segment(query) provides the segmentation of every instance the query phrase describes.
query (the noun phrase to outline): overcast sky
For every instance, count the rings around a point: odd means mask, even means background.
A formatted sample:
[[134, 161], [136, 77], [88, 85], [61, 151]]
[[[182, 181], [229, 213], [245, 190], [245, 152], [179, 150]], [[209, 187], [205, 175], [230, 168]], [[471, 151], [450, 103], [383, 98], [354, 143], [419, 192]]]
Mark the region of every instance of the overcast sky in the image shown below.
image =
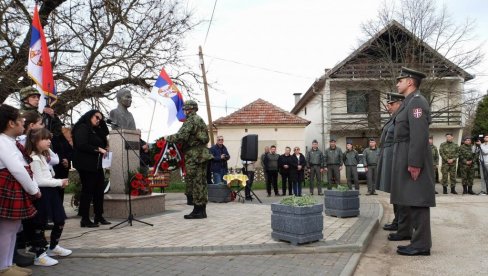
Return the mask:
[[[358, 40], [364, 37], [360, 30], [361, 23], [374, 18], [382, 1], [378, 0], [367, 0], [363, 1], [349, 0], [335, 1], [313, 0], [300, 1], [292, 0], [254, 0], [242, 1], [218, 0], [206, 44], [205, 39], [215, 0], [195, 0], [189, 2], [189, 7], [193, 9], [197, 19], [206, 20], [186, 39], [189, 55], [198, 53], [198, 44], [203, 46], [208, 79], [212, 86], [210, 93], [213, 120], [231, 113], [258, 98], [262, 98], [288, 111], [294, 106], [293, 93], [304, 93], [315, 79], [321, 76], [326, 68], [331, 68], [344, 59], [359, 45]], [[469, 18], [477, 20], [478, 43], [488, 40], [488, 0], [461, 0], [438, 1], [439, 6], [445, 3], [456, 21], [461, 22]], [[485, 92], [488, 88], [488, 67], [486, 61], [477, 70], [469, 72], [478, 75], [471, 85]], [[197, 72], [199, 68], [197, 56], [189, 56], [187, 61]], [[203, 105], [199, 113], [207, 120]], [[485, 43], [484, 50], [488, 54], [488, 48]], [[199, 99], [204, 102], [203, 93]]]

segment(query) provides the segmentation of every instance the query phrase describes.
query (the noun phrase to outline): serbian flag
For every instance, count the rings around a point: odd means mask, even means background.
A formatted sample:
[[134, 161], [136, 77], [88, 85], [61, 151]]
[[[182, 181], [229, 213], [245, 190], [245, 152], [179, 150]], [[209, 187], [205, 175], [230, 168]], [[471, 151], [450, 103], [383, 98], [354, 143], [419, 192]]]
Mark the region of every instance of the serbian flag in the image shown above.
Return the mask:
[[31, 33], [31, 38], [28, 62], [28, 74], [33, 81], [37, 84], [37, 89], [41, 91], [46, 97], [48, 102], [46, 103], [51, 105], [55, 103], [57, 99], [54, 80], [53, 77], [52, 67], [47, 45], [44, 33], [40, 21], [37, 4], [36, 3], [34, 10]]
[[167, 124], [165, 127], [169, 128], [172, 125], [177, 121], [182, 122], [186, 120], [185, 114], [183, 110], [184, 101], [181, 93], [178, 89], [174, 84], [166, 72], [163, 67], [160, 73], [153, 88], [152, 89], [149, 98], [153, 100], [162, 104], [167, 110]]

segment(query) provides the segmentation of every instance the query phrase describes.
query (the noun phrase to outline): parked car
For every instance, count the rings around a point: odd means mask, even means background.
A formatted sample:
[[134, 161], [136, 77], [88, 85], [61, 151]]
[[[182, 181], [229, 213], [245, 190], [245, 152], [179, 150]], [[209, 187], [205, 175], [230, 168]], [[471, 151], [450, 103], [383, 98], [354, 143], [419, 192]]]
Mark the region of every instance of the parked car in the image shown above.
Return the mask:
[[357, 166], [358, 175], [358, 179], [361, 180], [367, 180], [365, 166], [364, 168], [363, 161], [363, 154], [359, 154], [359, 162]]

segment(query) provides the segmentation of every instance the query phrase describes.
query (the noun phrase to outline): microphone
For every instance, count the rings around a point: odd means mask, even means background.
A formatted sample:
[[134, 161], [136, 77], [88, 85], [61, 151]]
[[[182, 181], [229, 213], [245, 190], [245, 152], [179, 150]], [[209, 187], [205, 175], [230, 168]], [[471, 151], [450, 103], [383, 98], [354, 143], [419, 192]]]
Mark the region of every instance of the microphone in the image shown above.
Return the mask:
[[119, 127], [119, 125], [114, 122], [110, 119], [108, 119], [107, 118], [106, 123], [116, 127]]

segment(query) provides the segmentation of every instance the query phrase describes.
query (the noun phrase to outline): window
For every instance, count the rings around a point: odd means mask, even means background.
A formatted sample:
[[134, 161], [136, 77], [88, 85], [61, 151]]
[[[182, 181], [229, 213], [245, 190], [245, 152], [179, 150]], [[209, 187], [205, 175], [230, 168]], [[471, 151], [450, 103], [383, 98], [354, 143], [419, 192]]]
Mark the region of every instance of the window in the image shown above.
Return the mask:
[[347, 113], [367, 113], [368, 111], [369, 97], [369, 92], [367, 91], [347, 91]]

